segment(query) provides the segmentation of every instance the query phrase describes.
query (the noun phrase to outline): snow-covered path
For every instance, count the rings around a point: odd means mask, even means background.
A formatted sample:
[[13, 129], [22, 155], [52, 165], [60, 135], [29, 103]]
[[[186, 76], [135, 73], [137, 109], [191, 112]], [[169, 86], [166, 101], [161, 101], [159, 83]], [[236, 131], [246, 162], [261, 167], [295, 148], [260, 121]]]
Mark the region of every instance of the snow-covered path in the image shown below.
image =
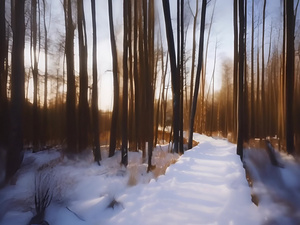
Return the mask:
[[250, 224], [248, 225], [261, 224], [261, 217], [256, 206], [251, 201], [251, 195], [249, 187], [245, 177], [245, 172], [239, 158], [235, 153], [236, 149], [235, 145], [223, 140], [214, 140], [208, 137], [198, 135], [194, 138], [201, 143], [200, 144], [184, 154], [177, 163], [169, 167], [165, 175], [159, 177], [157, 181], [152, 180], [152, 182], [141, 189], [139, 186], [131, 188], [125, 193], [117, 198], [123, 205], [123, 209], [105, 221], [105, 224], [203, 224]]

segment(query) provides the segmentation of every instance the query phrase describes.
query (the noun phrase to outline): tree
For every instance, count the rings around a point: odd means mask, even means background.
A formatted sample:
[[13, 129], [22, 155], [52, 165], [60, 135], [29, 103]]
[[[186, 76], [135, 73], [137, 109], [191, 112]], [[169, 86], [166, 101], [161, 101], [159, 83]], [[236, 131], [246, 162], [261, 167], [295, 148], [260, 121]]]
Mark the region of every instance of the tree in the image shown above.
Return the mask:
[[110, 33], [111, 48], [112, 52], [113, 70], [113, 79], [114, 93], [113, 108], [111, 124], [110, 140], [109, 151], [109, 157], [111, 157], [114, 155], [116, 147], [116, 134], [118, 121], [119, 103], [119, 90], [118, 73], [118, 69], [117, 52], [115, 39], [114, 28], [113, 19], [112, 0], [108, 0], [109, 21]]
[[44, 40], [45, 58], [45, 63], [44, 82], [44, 98], [43, 117], [43, 143], [45, 146], [47, 139], [47, 134], [48, 128], [47, 117], [48, 99], [48, 32], [46, 22], [46, 2], [47, 1], [43, 0], [43, 16], [44, 14], [43, 22], [45, 35]]
[[83, 0], [77, 0], [77, 13], [78, 33], [79, 65], [80, 81], [79, 104], [79, 124], [78, 122], [79, 127], [78, 131], [79, 133], [78, 138], [79, 144], [78, 142], [79, 151], [85, 150], [88, 144], [88, 136], [89, 114], [89, 109], [87, 97], [88, 87], [87, 59], [87, 40], [86, 33], [85, 16], [84, 11]]
[[294, 0], [285, 1], [286, 5], [286, 32], [287, 36], [286, 55], [286, 82], [286, 88], [285, 86], [286, 94], [286, 114], [285, 112], [286, 120], [286, 149], [289, 154], [292, 154], [294, 151], [294, 143], [293, 110], [294, 87], [294, 49], [295, 16], [294, 13]]
[[34, 151], [37, 151], [39, 147], [39, 143], [40, 139], [39, 135], [40, 133], [39, 121], [38, 104], [38, 97], [37, 99], [38, 93], [38, 70], [37, 39], [37, 31], [38, 27], [37, 20], [37, 0], [31, 0], [31, 51], [33, 59], [32, 61], [33, 63], [32, 67], [33, 83], [34, 83], [33, 87], [33, 145]]
[[1, 123], [0, 130], [0, 145], [7, 146], [8, 144], [8, 131], [7, 133], [8, 127], [8, 110], [7, 89], [7, 69], [6, 64], [8, 60], [7, 55], [8, 57], [8, 43], [7, 45], [8, 40], [6, 37], [6, 33], [7, 33], [6, 29], [5, 8], [5, 1], [1, 1], [0, 4], [0, 125]]
[[244, 9], [244, 0], [239, 0], [239, 66], [238, 87], [238, 124], [237, 130], [238, 128], [237, 145], [237, 154], [240, 155], [241, 161], [243, 158], [243, 144], [244, 138], [243, 119], [244, 100], [243, 97], [244, 92], [243, 88], [244, 86], [243, 80], [244, 76], [244, 54], [245, 38]]
[[25, 75], [24, 66], [24, 41], [25, 33], [24, 10], [24, 6], [25, 0], [17, 0], [12, 2], [14, 6], [12, 9], [13, 12], [12, 17], [13, 41], [12, 55], [11, 68], [12, 66], [11, 81], [11, 93], [10, 116], [10, 143], [9, 150], [7, 154], [7, 158], [6, 179], [9, 179], [17, 170], [20, 166], [22, 162], [23, 158], [22, 149], [23, 151], [23, 122], [22, 115], [25, 96], [24, 93], [24, 73]]
[[123, 28], [124, 28], [123, 39], [123, 103], [122, 124], [122, 146], [121, 163], [126, 167], [128, 164], [128, 151], [127, 147], [128, 137], [127, 125], [128, 109], [128, 56], [128, 32], [132, 32], [128, 30], [128, 11], [131, 10], [128, 6], [128, 0], [123, 0], [123, 19], [124, 23]]
[[99, 126], [98, 105], [98, 86], [97, 61], [97, 34], [96, 17], [95, 0], [91, 0], [92, 21], [93, 33], [93, 75], [92, 96], [92, 115], [93, 127], [93, 131], [94, 149], [93, 147], [95, 161], [100, 165], [101, 155], [100, 149], [99, 130]]
[[180, 121], [179, 128], [180, 132], [179, 145], [179, 150], [182, 155], [184, 153], [183, 144], [183, 128], [184, 116], [184, 112], [183, 108], [184, 108], [183, 104], [184, 96], [184, 88], [183, 90], [184, 84], [183, 86], [184, 80], [184, 58], [185, 52], [184, 54], [185, 49], [184, 32], [184, 0], [181, 0], [180, 11], [180, 40], [180, 49], [178, 57], [178, 71], [180, 75]]
[[[265, 64], [264, 60], [265, 56], [264, 50], [265, 46], [264, 48], [265, 43], [264, 39], [265, 33], [265, 16], [266, 4], [266, 0], [264, 0], [263, 9], [263, 20], [262, 37], [262, 60], [261, 81], [261, 94], [262, 112], [262, 119], [266, 124], [266, 109], [265, 92]], [[262, 126], [262, 135], [263, 137], [266, 135], [266, 131], [265, 127], [267, 126]]]
[[[197, 21], [199, 9], [199, 1], [196, 1], [196, 6], [195, 13], [193, 16], [193, 27], [192, 50], [192, 54], [191, 71], [190, 89], [190, 101], [189, 112], [189, 116], [191, 113], [192, 105], [193, 93], [194, 81], [194, 77], [195, 71], [194, 73], [195, 68], [195, 64], [196, 48], [196, 35]], [[188, 2], [189, 4], [191, 3], [189, 2]], [[191, 10], [191, 7], [190, 8]]]
[[251, 109], [250, 130], [250, 138], [254, 138], [255, 134], [255, 114], [254, 95], [254, 0], [252, 0], [252, 9], [251, 28], [251, 107], [250, 111]]
[[76, 90], [75, 86], [74, 65], [74, 28], [72, 16], [72, 0], [64, 0], [65, 25], [66, 31], [65, 51], [67, 68], [67, 90], [66, 109], [67, 127], [66, 131], [67, 141], [67, 152], [71, 153], [77, 151], [76, 124]]
[[[238, 13], [238, 8], [237, 4], [238, 0], [234, 0], [233, 13], [234, 33], [234, 51], [233, 78], [233, 118], [238, 118], [237, 117], [237, 100], [238, 102], [237, 95], [237, 89], [238, 83], [237, 85], [238, 75], [238, 18], [237, 11]], [[233, 140], [236, 141], [237, 124], [236, 119], [234, 119], [233, 122]]]
[[190, 118], [189, 136], [188, 143], [188, 147], [189, 149], [192, 148], [193, 134], [194, 126], [194, 122], [196, 111], [197, 102], [199, 89], [200, 81], [200, 74], [202, 69], [203, 53], [204, 34], [205, 26], [206, 9], [207, 1], [205, 0], [202, 1], [201, 17], [200, 34], [198, 58], [198, 64], [196, 74], [195, 88], [194, 91], [193, 101]]
[[167, 37], [168, 47], [169, 51], [171, 68], [172, 80], [173, 103], [173, 137], [174, 147], [173, 151], [178, 154], [179, 127], [179, 95], [180, 97], [179, 88], [179, 83], [178, 85], [179, 78], [179, 74], [177, 73], [176, 56], [175, 51], [175, 47], [171, 19], [169, 1], [167, 0], [162, 0], [165, 20], [165, 24]]

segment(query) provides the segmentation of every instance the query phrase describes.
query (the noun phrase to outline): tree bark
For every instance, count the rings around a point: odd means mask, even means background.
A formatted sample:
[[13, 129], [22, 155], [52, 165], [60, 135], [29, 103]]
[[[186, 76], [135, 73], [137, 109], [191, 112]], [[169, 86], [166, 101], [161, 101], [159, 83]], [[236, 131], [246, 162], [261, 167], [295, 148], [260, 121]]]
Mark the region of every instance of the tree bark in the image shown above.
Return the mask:
[[265, 47], [264, 41], [265, 31], [265, 16], [266, 4], [266, 0], [264, 0], [263, 9], [263, 19], [262, 38], [262, 60], [261, 80], [261, 90], [262, 116], [262, 122], [263, 120], [265, 124], [260, 128], [262, 128], [261, 133], [262, 137], [265, 137], [266, 135], [266, 126], [267, 122], [266, 117], [266, 111], [265, 92], [265, 55], [264, 51]]
[[8, 67], [6, 66], [8, 61], [8, 38], [6, 38], [6, 32], [5, 11], [5, 1], [0, 1], [0, 125], [1, 123], [0, 130], [0, 145], [3, 146], [7, 147], [8, 145], [8, 134], [7, 130], [9, 129], [8, 109], [7, 90], [7, 69]]
[[287, 0], [286, 3], [286, 16], [287, 20], [286, 29], [287, 38], [286, 53], [286, 105], [286, 149], [289, 155], [294, 153], [294, 132], [293, 121], [294, 123], [293, 116], [293, 109], [294, 87], [294, 48], [295, 25], [294, 6], [294, 0]]
[[67, 89], [66, 106], [67, 130], [66, 128], [67, 135], [66, 133], [67, 139], [67, 147], [66, 151], [69, 153], [77, 152], [77, 146], [76, 111], [76, 89], [75, 85], [74, 66], [74, 27], [72, 17], [72, 11], [71, 0], [64, 0], [65, 19], [66, 23], [66, 36], [65, 53], [66, 57], [67, 75]]
[[78, 29], [78, 33], [79, 65], [80, 86], [79, 99], [79, 119], [78, 123], [79, 127], [78, 132], [78, 147], [80, 152], [86, 149], [88, 145], [88, 136], [89, 114], [89, 109], [87, 97], [88, 89], [88, 83], [87, 60], [87, 40], [86, 35], [85, 16], [84, 11], [83, 0], [77, 0], [77, 17]]
[[245, 133], [243, 126], [243, 103], [244, 105], [243, 99], [244, 101], [243, 96], [244, 92], [243, 89], [244, 85], [243, 81], [244, 75], [244, 54], [245, 38], [244, 12], [244, 0], [239, 0], [239, 64], [238, 95], [238, 124], [237, 149], [237, 154], [240, 155], [241, 160], [243, 160], [243, 147], [244, 131]]
[[173, 152], [178, 153], [179, 130], [179, 86], [178, 82], [179, 74], [177, 73], [176, 56], [175, 51], [175, 47], [171, 19], [169, 1], [167, 0], [162, 0], [164, 13], [166, 30], [167, 36], [168, 47], [169, 51], [171, 68], [172, 81], [173, 103], [173, 141], [174, 145]]
[[40, 139], [39, 135], [40, 133], [39, 128], [39, 124], [38, 101], [37, 97], [38, 95], [38, 67], [37, 46], [37, 0], [31, 0], [31, 47], [31, 51], [33, 51], [32, 55], [33, 59], [32, 73], [33, 77], [33, 128], [33, 145], [34, 151], [38, 151]]
[[17, 171], [21, 164], [23, 159], [23, 122], [22, 115], [25, 96], [24, 95], [24, 49], [25, 33], [24, 10], [24, 4], [25, 0], [14, 0], [14, 5], [12, 17], [13, 37], [12, 59], [11, 64], [12, 71], [11, 76], [11, 93], [10, 116], [10, 143], [9, 150], [7, 154], [7, 158], [6, 179], [8, 180]]
[[48, 99], [48, 32], [46, 24], [46, 2], [47, 1], [43, 0], [43, 12], [44, 16], [43, 20], [44, 24], [44, 30], [45, 34], [44, 41], [45, 59], [45, 63], [44, 82], [44, 98], [43, 117], [43, 136], [42, 141], [43, 139], [43, 145], [46, 145], [47, 140], [48, 136], [47, 137], [48, 128], [47, 117]]
[[238, 48], [238, 17], [237, 19], [238, 8], [237, 4], [238, 0], [234, 0], [234, 5], [233, 10], [234, 10], [233, 14], [234, 32], [234, 55], [233, 74], [233, 132], [233, 140], [236, 141], [237, 133], [237, 119], [236, 121], [237, 115], [237, 104], [238, 100], [237, 95], [237, 89], [238, 83], [237, 85], [238, 79], [238, 62], [239, 64], [238, 57], [238, 53], [239, 55]]
[[191, 72], [190, 90], [190, 102], [189, 111], [189, 115], [191, 115], [192, 104], [193, 94], [194, 80], [195, 68], [195, 64], [196, 46], [196, 35], [197, 21], [199, 6], [199, 1], [196, 1], [196, 5], [195, 14], [193, 17], [193, 29], [192, 52]]
[[114, 93], [113, 108], [111, 124], [110, 138], [109, 153], [109, 157], [111, 157], [114, 155], [116, 147], [116, 136], [118, 120], [119, 104], [119, 90], [118, 71], [117, 52], [115, 39], [114, 28], [113, 19], [112, 0], [108, 0], [109, 21], [110, 33], [111, 48], [112, 52], [113, 70], [113, 79]]
[[124, 23], [123, 28], [124, 32], [123, 33], [123, 103], [122, 124], [122, 144], [121, 163], [126, 167], [128, 164], [128, 151], [127, 147], [128, 139], [128, 121], [127, 123], [128, 115], [128, 63], [128, 31], [128, 19], [128, 10], [132, 10], [128, 8], [128, 2], [127, 0], [123, 0], [123, 19]]
[[194, 122], [196, 111], [197, 101], [199, 89], [200, 81], [200, 74], [202, 69], [203, 53], [204, 34], [205, 26], [206, 9], [207, 1], [205, 0], [203, 0], [202, 3], [201, 17], [200, 34], [198, 58], [198, 64], [196, 74], [195, 89], [194, 93], [192, 109], [191, 108], [190, 124], [189, 131], [188, 148], [191, 149], [192, 147], [193, 138]]
[[97, 36], [96, 15], [96, 11], [95, 0], [91, 0], [92, 21], [93, 35], [93, 65], [93, 73], [92, 98], [92, 114], [93, 128], [93, 132], [94, 148], [93, 146], [94, 157], [95, 161], [100, 165], [101, 158], [100, 145], [99, 134], [100, 136], [99, 127], [99, 122], [98, 95], [98, 82], [97, 61]]
[[255, 122], [256, 124], [255, 117], [255, 107], [254, 100], [255, 102], [254, 91], [254, 0], [252, 0], [252, 5], [251, 30], [251, 110], [250, 129], [250, 138], [254, 138], [255, 134]]

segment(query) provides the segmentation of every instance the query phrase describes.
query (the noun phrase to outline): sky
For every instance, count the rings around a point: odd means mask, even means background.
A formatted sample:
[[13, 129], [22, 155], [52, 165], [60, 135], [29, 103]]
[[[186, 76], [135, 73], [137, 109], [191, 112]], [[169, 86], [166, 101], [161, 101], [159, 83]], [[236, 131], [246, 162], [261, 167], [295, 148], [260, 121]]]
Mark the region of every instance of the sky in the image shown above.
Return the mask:
[[[214, 3], [216, 1], [215, 11], [210, 38], [208, 51], [207, 72], [206, 84], [210, 83], [213, 68], [215, 47], [217, 44], [216, 70], [215, 75], [215, 90], [219, 90], [221, 86], [222, 62], [227, 59], [233, 59], [233, 4], [232, 0], [212, 0], [208, 5], [206, 19], [206, 28], [205, 32], [207, 33]], [[98, 38], [98, 72], [99, 100], [100, 108], [104, 110], [111, 109], [113, 93], [112, 70], [112, 63], [108, 17], [108, 9], [107, 0], [96, 1], [97, 36]], [[47, 16], [50, 20], [49, 34], [50, 44], [52, 48], [52, 56], [50, 62], [50, 72], [55, 74], [58, 68], [62, 74], [62, 55], [58, 51], [56, 46], [59, 40], [64, 40], [64, 15], [61, 0], [48, 1], [48, 9]], [[122, 0], [113, 0], [114, 23], [118, 52], [122, 53], [122, 32], [123, 15]], [[91, 8], [89, 0], [84, 0], [85, 12], [87, 28], [89, 57], [88, 55], [89, 71], [91, 75], [92, 61], [92, 33]], [[279, 0], [267, 1], [267, 20], [277, 21], [280, 16], [278, 13]], [[165, 43], [167, 47], [166, 38], [164, 33], [165, 27], [161, 0], [155, 0], [156, 8], [156, 17], [161, 26]], [[176, 1], [170, 1], [171, 11], [174, 32], [176, 32]], [[191, 48], [192, 32], [192, 18], [191, 20], [187, 36], [187, 42], [186, 51], [190, 52]], [[75, 31], [75, 65], [76, 63], [75, 73], [78, 74], [78, 47], [77, 36]], [[30, 66], [29, 40], [26, 45], [25, 54], [25, 62], [27, 66]], [[43, 52], [41, 52], [39, 65], [40, 71], [44, 71], [43, 58]], [[191, 9], [195, 10], [195, 0], [190, 0]], [[266, 40], [268, 40], [268, 34], [270, 29], [268, 25], [266, 27]], [[259, 3], [258, 10], [262, 11], [261, 1], [254, 1]], [[199, 28], [197, 34], [197, 45], [199, 38]], [[189, 13], [189, 9], [187, 9], [185, 14]], [[251, 22], [249, 14], [248, 23]], [[32, 96], [32, 91], [30, 91], [29, 96]], [[29, 88], [32, 89], [32, 81]], [[201, 0], [199, 7], [201, 11]], [[249, 0], [249, 10], [251, 7]], [[207, 47], [204, 44], [204, 49]]]

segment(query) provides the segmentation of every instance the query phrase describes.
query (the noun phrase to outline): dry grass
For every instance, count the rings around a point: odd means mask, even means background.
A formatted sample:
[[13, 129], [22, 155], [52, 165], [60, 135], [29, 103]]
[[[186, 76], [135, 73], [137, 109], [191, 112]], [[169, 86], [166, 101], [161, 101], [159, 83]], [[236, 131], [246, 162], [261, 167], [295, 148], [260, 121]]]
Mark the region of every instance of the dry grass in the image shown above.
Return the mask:
[[127, 185], [130, 186], [135, 186], [137, 183], [138, 170], [138, 166], [139, 165], [135, 164], [130, 166], [129, 165], [128, 170], [130, 174]]

